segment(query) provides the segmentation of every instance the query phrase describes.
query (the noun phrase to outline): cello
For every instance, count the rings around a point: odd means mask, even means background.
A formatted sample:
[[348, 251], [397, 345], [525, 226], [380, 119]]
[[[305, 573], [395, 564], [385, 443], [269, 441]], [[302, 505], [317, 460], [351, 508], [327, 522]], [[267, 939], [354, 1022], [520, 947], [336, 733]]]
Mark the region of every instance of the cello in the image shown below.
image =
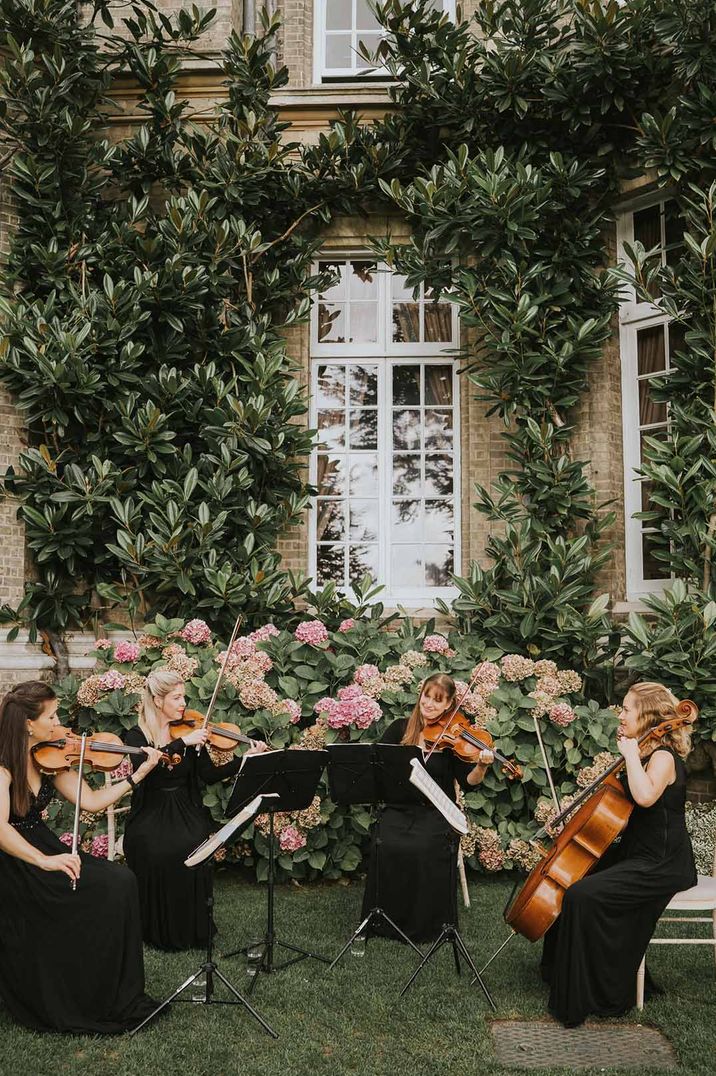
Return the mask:
[[[520, 890], [508, 905], [503, 917], [513, 932], [521, 934], [531, 941], [538, 941], [554, 923], [560, 913], [565, 892], [570, 886], [590, 873], [614, 841], [625, 829], [634, 805], [627, 795], [617, 775], [626, 763], [621, 757], [585, 789], [569, 806], [536, 834], [532, 841], [542, 854], [541, 860], [532, 870]], [[658, 743], [669, 733], [696, 720], [698, 709], [691, 700], [682, 700], [676, 707], [676, 717], [647, 730], [639, 739], [639, 747], [650, 746], [651, 741]], [[538, 840], [563, 822], [564, 826], [549, 850], [540, 847]]]

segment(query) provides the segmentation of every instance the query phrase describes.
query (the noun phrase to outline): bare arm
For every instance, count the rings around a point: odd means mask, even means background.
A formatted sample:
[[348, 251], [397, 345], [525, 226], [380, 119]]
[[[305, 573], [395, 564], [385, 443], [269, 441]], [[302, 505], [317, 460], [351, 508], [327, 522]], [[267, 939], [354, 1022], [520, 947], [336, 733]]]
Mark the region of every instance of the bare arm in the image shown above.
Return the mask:
[[655, 751], [644, 768], [639, 755], [638, 744], [636, 739], [618, 738], [618, 747], [626, 762], [627, 779], [632, 797], [639, 806], [650, 807], [657, 801], [667, 787], [675, 781], [676, 773], [673, 756], [667, 751], [661, 750]]
[[46, 871], [61, 871], [75, 879], [79, 877], [81, 866], [80, 856], [62, 853], [49, 856], [42, 853], [29, 842], [9, 823], [10, 811], [10, 793], [11, 779], [10, 774], [5, 768], [0, 768], [0, 849], [7, 854]]
[[[133, 789], [127, 779], [115, 784], [93, 790], [83, 778], [81, 790], [81, 808], [92, 813], [101, 813]], [[77, 775], [69, 771], [56, 774], [54, 782], [56, 788], [71, 804], [76, 804], [77, 794]], [[156, 765], [162, 755], [159, 751], [150, 747], [142, 748], [148, 756], [135, 771], [133, 775], [134, 785], [139, 784]]]
[[467, 775], [467, 781], [469, 785], [476, 786], [482, 782], [489, 766], [494, 762], [494, 755], [492, 751], [486, 750], [482, 750], [479, 755], [480, 760]]

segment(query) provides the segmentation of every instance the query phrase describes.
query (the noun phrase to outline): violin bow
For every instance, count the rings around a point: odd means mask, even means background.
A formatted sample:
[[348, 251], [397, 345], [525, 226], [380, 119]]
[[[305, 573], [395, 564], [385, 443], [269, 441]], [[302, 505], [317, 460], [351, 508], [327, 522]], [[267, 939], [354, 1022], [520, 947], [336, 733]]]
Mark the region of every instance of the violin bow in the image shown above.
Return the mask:
[[465, 687], [463, 692], [453, 706], [452, 710], [448, 718], [447, 717], [440, 733], [425, 757], [425, 762], [429, 759], [446, 733], [451, 720], [460, 709], [462, 703], [478, 678], [478, 673], [474, 672], [472, 677]]
[[[243, 620], [243, 614], [240, 612], [236, 619], [232, 633], [215, 685], [204, 719], [203, 726], [204, 730], [208, 727], [225, 674], [232, 647], [238, 634], [239, 628]], [[197, 744], [197, 754], [201, 749]]]
[[[83, 768], [86, 748], [87, 734], [83, 733], [81, 739], [82, 741], [80, 749], [75, 810], [73, 826], [71, 854], [77, 855], [79, 843], [79, 827], [81, 808], [81, 797], [83, 781]], [[77, 886], [77, 878], [72, 878], [71, 882], [72, 890], [75, 891]]]

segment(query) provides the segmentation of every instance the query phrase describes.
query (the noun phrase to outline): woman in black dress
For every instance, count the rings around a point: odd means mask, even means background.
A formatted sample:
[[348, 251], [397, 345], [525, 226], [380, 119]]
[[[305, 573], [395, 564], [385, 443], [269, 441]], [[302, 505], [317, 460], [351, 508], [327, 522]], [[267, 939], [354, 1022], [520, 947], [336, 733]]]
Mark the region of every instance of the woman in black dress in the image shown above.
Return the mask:
[[658, 920], [673, 896], [697, 883], [692, 847], [684, 822], [686, 772], [683, 760], [690, 749], [690, 734], [682, 728], [670, 734], [647, 758], [640, 760], [638, 738], [649, 729], [675, 716], [676, 699], [663, 685], [645, 682], [633, 686], [624, 699], [618, 734], [618, 748], [626, 762], [625, 791], [635, 805], [621, 840], [602, 861], [601, 869], [571, 886], [565, 894], [561, 915], [545, 938], [542, 964], [543, 976], [551, 985], [549, 1009], [566, 1026], [579, 1026], [589, 1013], [612, 1017], [626, 1012], [635, 1004], [637, 971]]
[[[35, 744], [52, 739], [59, 727], [56, 695], [46, 683], [33, 681], [20, 684], [0, 702], [0, 995], [13, 1019], [35, 1030], [93, 1034], [123, 1032], [141, 1023], [157, 1005], [145, 992], [140, 916], [136, 880], [128, 868], [83, 854], [73, 856], [44, 822], [41, 815], [56, 792], [76, 803], [77, 776], [68, 772], [49, 777], [37, 770], [30, 750]], [[127, 781], [97, 791], [82, 783], [81, 808], [100, 813], [131, 789]], [[144, 779], [156, 765], [160, 753], [148, 748], [146, 760], [136, 769], [136, 780]]]
[[[199, 728], [180, 738], [173, 738], [170, 722], [181, 719], [185, 709], [184, 682], [178, 674], [166, 668], [157, 668], [148, 675], [142, 699], [139, 724], [125, 734], [126, 744], [133, 746], [151, 745], [182, 758], [178, 765], [155, 770], [145, 785], [135, 791], [125, 827], [123, 849], [126, 860], [138, 879], [144, 941], [153, 946], [165, 950], [180, 950], [204, 946], [207, 941], [207, 899], [213, 892], [213, 874], [211, 861], [196, 869], [185, 868], [184, 860], [215, 828], [209, 810], [203, 805], [201, 785], [236, 775], [241, 766], [243, 755], [216, 767], [206, 751], [207, 731]], [[265, 744], [254, 744], [248, 753], [265, 750]]]
[[[458, 836], [438, 810], [426, 799], [418, 803], [385, 805], [373, 828], [368, 874], [363, 901], [363, 918], [375, 907], [380, 907], [412, 942], [435, 941], [444, 925], [457, 925], [457, 864]], [[424, 681], [418, 701], [410, 717], [393, 721], [380, 739], [385, 743], [424, 746], [424, 728], [454, 707], [456, 688], [452, 677], [435, 673]], [[449, 750], [437, 750], [424, 762], [428, 773], [452, 801], [456, 801], [455, 780], [464, 788], [479, 785], [494, 757], [491, 751], [481, 751], [479, 764], [473, 766], [460, 760]], [[381, 920], [371, 926], [371, 932], [399, 938], [388, 924]]]

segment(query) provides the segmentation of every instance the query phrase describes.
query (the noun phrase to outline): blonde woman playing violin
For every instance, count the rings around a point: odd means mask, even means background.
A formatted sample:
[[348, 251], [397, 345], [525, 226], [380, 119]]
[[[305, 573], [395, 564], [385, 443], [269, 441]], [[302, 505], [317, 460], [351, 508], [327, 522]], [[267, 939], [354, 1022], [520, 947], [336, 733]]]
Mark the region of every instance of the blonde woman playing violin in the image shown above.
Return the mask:
[[[138, 747], [160, 747], [170, 755], [179, 755], [181, 760], [177, 766], [154, 771], [149, 780], [135, 791], [125, 828], [123, 847], [126, 861], [138, 878], [144, 941], [162, 950], [180, 950], [205, 946], [207, 939], [206, 899], [212, 894], [213, 872], [210, 862], [197, 869], [185, 868], [184, 861], [190, 852], [205, 840], [214, 827], [210, 814], [202, 800], [202, 785], [234, 776], [242, 765], [242, 756], [237, 756], [224, 765], [214, 765], [205, 747], [209, 732], [199, 727], [176, 739], [171, 723], [181, 720], [186, 708], [184, 682], [178, 674], [166, 668], [152, 670], [147, 678], [141, 702], [139, 724], [125, 734], [125, 743]], [[253, 742], [248, 754], [265, 750], [265, 744]]]
[[[114, 1033], [134, 1028], [152, 1012], [156, 1003], [144, 993], [144, 973], [140, 916], [136, 879], [126, 867], [87, 855], [73, 855], [44, 822], [42, 813], [56, 793], [75, 803], [78, 778], [69, 772], [47, 777], [35, 767], [31, 748], [52, 738], [59, 725], [56, 697], [51, 687], [37, 680], [19, 684], [0, 701], [0, 994], [12, 1018], [34, 1030], [91, 1034]], [[96, 813], [128, 793], [129, 785], [124, 781], [109, 789], [93, 790], [83, 781], [80, 806]], [[135, 775], [139, 782], [151, 774], [161, 753], [148, 747]]]

